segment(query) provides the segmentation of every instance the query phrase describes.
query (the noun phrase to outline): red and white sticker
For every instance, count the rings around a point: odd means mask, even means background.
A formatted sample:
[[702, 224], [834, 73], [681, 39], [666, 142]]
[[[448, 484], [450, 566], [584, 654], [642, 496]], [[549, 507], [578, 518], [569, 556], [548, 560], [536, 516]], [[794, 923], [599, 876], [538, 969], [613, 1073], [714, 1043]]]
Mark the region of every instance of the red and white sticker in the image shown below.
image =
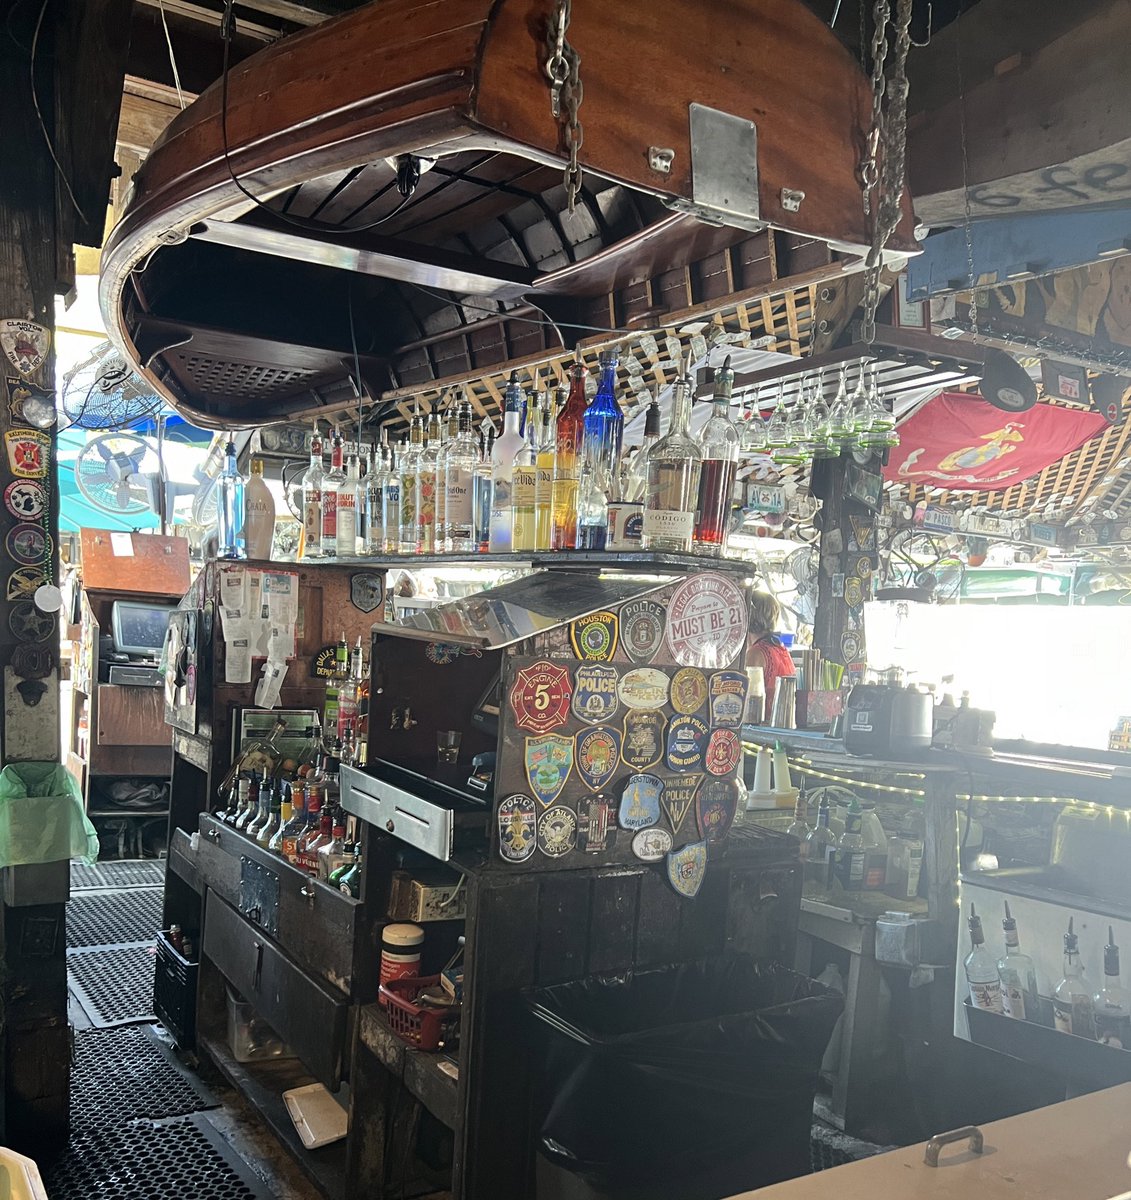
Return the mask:
[[708, 743], [705, 758], [706, 769], [712, 774], [718, 776], [728, 775], [735, 770], [741, 758], [741, 744], [737, 733], [733, 729], [723, 729], [713, 730]]
[[49, 467], [50, 437], [45, 433], [31, 429], [15, 429], [5, 432], [4, 439], [10, 473], [20, 478], [40, 479], [46, 477]]
[[519, 670], [510, 692], [510, 701], [517, 727], [539, 734], [545, 733], [562, 725], [568, 717], [572, 688], [569, 671], [545, 659]]
[[8, 512], [20, 520], [31, 521], [41, 516], [47, 509], [47, 494], [44, 485], [37, 481], [29, 479], [20, 479], [9, 482], [4, 492], [4, 503]]
[[730, 577], [717, 573], [704, 573], [689, 577], [674, 591], [667, 609], [665, 639], [673, 660], [680, 665], [704, 668], [724, 668], [730, 666], [744, 646], [747, 632], [747, 608], [742, 590]]

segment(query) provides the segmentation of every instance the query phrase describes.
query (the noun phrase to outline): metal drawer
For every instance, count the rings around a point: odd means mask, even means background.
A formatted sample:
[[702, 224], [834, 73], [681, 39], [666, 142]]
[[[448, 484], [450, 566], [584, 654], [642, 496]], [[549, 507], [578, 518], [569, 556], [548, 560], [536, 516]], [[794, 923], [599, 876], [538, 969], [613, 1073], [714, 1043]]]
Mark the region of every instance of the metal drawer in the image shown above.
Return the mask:
[[331, 1091], [340, 1085], [349, 1004], [345, 996], [306, 974], [283, 954], [262, 932], [246, 921], [214, 892], [207, 893], [203, 952], [229, 981], [292, 1048], [310, 1072]]
[[197, 870], [200, 883], [220, 895], [230, 904], [237, 905], [240, 891], [240, 847], [247, 842], [235, 831], [207, 815], [202, 815], [200, 821], [200, 834], [197, 853]]

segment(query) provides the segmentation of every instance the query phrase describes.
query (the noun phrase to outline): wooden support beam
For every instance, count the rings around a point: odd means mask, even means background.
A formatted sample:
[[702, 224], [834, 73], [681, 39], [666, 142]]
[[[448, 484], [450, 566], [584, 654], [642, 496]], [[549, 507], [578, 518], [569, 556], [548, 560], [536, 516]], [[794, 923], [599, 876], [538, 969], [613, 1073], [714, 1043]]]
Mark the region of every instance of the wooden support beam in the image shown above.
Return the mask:
[[[127, 75], [125, 79], [117, 133], [117, 145], [141, 156], [145, 155], [173, 118], [181, 109], [175, 89]], [[186, 105], [195, 99], [195, 93], [182, 93]]]
[[388, 237], [375, 232], [322, 234], [306, 231], [261, 211], [237, 222], [206, 221], [192, 228], [190, 237], [263, 254], [382, 277], [433, 288], [503, 300], [520, 298], [534, 287], [536, 276], [531, 270], [492, 260], [472, 257]]

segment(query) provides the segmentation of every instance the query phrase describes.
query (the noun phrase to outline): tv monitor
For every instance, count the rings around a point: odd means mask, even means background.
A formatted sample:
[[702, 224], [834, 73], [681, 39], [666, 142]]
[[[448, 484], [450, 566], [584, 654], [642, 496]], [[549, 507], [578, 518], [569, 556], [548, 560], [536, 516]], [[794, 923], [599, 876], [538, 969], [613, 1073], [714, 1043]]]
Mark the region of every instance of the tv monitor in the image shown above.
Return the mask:
[[115, 600], [112, 605], [111, 622], [114, 651], [119, 654], [150, 659], [159, 658], [171, 614], [177, 605], [137, 601]]

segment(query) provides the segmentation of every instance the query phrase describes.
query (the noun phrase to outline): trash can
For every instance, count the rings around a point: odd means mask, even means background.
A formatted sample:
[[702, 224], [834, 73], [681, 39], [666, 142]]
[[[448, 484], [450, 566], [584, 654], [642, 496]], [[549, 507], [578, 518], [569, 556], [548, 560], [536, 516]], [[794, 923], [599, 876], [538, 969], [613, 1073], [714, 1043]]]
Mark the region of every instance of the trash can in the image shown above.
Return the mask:
[[610, 977], [598, 977], [527, 992], [526, 1001], [545, 1033], [546, 1114], [540, 1130], [538, 1200], [612, 1196], [619, 1200], [714, 1200], [808, 1173], [813, 1101], [822, 1054], [843, 1007], [843, 996], [781, 965], [744, 956], [728, 956]]
[[99, 851], [98, 837], [85, 813], [80, 789], [68, 771], [58, 763], [21, 762], [8, 764], [0, 772], [0, 867], [47, 863], [76, 858], [89, 863], [97, 859]]

